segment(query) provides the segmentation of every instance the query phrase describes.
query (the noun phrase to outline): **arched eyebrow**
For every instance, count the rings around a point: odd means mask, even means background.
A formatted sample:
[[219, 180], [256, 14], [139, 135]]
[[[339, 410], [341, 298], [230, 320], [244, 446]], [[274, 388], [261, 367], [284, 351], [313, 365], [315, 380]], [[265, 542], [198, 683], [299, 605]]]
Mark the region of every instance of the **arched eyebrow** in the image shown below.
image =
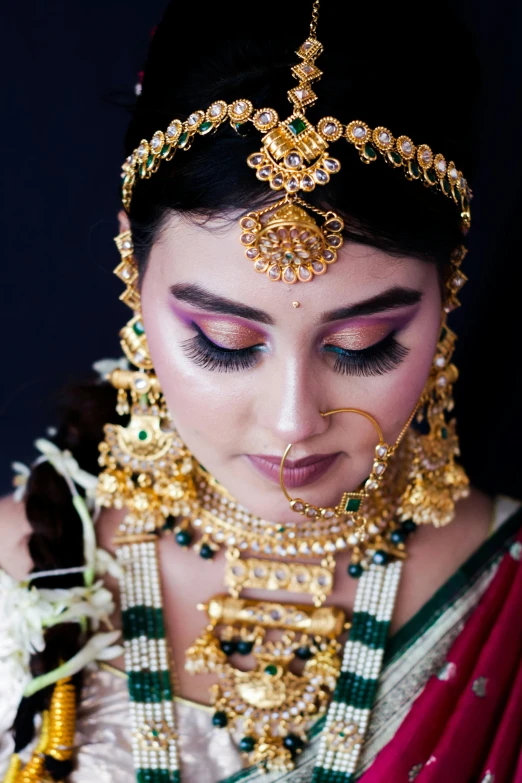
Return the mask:
[[414, 305], [419, 303], [422, 299], [423, 294], [421, 291], [404, 287], [394, 286], [370, 298], [351, 305], [324, 312], [319, 320], [323, 323], [326, 323], [337, 320], [369, 315]]
[[[173, 297], [188, 304], [210, 312], [232, 315], [269, 325], [274, 325], [275, 321], [273, 317], [264, 311], [217, 295], [196, 284], [180, 284], [171, 285], [169, 289]], [[323, 313], [320, 319], [320, 323], [327, 323], [332, 321], [374, 314], [417, 304], [421, 301], [423, 294], [419, 290], [395, 286], [373, 297], [348, 306], [339, 308]]]
[[272, 325], [276, 322], [268, 313], [236, 301], [227, 299], [223, 297], [216, 295], [196, 284], [175, 284], [170, 287], [170, 293], [178, 300], [210, 312], [233, 315], [265, 324]]

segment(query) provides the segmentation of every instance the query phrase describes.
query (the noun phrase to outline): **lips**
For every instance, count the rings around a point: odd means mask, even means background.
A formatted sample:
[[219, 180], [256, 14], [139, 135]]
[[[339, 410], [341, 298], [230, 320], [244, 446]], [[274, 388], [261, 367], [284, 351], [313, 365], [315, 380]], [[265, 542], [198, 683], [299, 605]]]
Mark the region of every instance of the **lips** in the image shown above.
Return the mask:
[[[311, 455], [302, 459], [293, 461], [289, 459], [285, 461], [283, 476], [286, 487], [291, 488], [301, 487], [314, 482], [324, 475], [338, 458], [340, 452], [335, 453]], [[261, 455], [247, 455], [248, 460], [265, 477], [279, 484], [279, 475], [281, 456]]]

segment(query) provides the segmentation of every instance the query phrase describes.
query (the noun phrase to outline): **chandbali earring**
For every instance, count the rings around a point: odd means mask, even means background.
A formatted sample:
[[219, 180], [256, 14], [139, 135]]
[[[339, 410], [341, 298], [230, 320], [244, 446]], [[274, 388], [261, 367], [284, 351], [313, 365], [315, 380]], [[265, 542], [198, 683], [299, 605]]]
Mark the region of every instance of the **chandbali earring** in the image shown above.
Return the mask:
[[98, 487], [98, 501], [100, 505], [130, 509], [119, 531], [120, 538], [152, 534], [166, 525], [168, 517], [184, 517], [191, 513], [191, 501], [195, 496], [192, 474], [194, 465], [191, 456], [174, 428], [151, 360], [142, 319], [140, 295], [136, 285], [138, 273], [130, 230], [115, 238], [122, 260], [114, 272], [126, 285], [126, 289], [120, 298], [133, 310], [133, 316], [120, 331], [121, 347], [129, 362], [136, 369], [117, 369], [111, 372], [107, 379], [117, 390], [116, 412], [121, 416], [129, 415], [128, 425], [108, 424], [104, 427], [105, 439], [100, 445], [99, 463], [104, 469], [100, 475]]
[[416, 432], [414, 436], [413, 457], [407, 490], [403, 496], [398, 511], [400, 520], [412, 519], [417, 524], [432, 524], [437, 528], [453, 521], [455, 502], [469, 494], [469, 480], [463, 468], [455, 462], [460, 453], [455, 419], [446, 420], [446, 415], [454, 409], [453, 386], [458, 377], [458, 370], [451, 361], [457, 337], [446, 324], [447, 314], [460, 305], [456, 295], [467, 279], [459, 268], [467, 251], [462, 245], [453, 252], [446, 280], [446, 295], [439, 339], [430, 374], [419, 404], [417, 423], [427, 431], [423, 434]]

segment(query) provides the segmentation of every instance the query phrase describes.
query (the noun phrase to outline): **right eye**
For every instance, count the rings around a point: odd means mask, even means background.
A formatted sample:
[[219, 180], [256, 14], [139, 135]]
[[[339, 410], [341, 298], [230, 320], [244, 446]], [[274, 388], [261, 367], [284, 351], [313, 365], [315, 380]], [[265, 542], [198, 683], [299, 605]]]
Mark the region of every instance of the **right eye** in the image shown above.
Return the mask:
[[265, 347], [261, 344], [239, 349], [225, 349], [212, 342], [199, 328], [196, 324], [191, 324], [198, 334], [182, 343], [182, 347], [186, 356], [197, 365], [209, 371], [226, 372], [231, 372], [247, 370], [255, 366], [259, 359], [258, 355]]

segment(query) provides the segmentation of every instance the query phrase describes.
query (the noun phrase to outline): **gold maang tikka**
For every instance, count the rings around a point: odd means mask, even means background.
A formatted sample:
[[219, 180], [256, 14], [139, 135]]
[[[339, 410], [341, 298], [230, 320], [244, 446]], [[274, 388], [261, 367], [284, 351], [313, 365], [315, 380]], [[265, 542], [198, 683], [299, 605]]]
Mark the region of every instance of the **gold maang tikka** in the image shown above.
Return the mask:
[[123, 164], [122, 204], [129, 211], [134, 187], [138, 179], [148, 179], [157, 171], [162, 161], [170, 161], [178, 150], [188, 151], [197, 136], [210, 136], [227, 120], [238, 133], [246, 123], [251, 123], [262, 135], [262, 148], [248, 157], [247, 162], [261, 182], [267, 183], [272, 191], [284, 194], [281, 199], [261, 210], [249, 212], [240, 219], [241, 235], [240, 240], [255, 271], [266, 275], [269, 280], [287, 283], [308, 282], [325, 273], [334, 262], [343, 243], [344, 220], [333, 211], [324, 211], [307, 203], [302, 196], [327, 183], [341, 168], [340, 161], [329, 154], [330, 145], [343, 139], [356, 149], [362, 162], [369, 165], [382, 157], [388, 165], [403, 172], [407, 179], [417, 181], [451, 199], [458, 206], [463, 230], [469, 229], [471, 191], [461, 171], [441, 154], [435, 154], [427, 144], [416, 145], [408, 135], [396, 136], [385, 126], [370, 127], [359, 119], [344, 124], [332, 116], [323, 117], [315, 126], [306, 118], [306, 109], [317, 101], [313, 86], [323, 75], [316, 63], [324, 48], [316, 38], [319, 0], [314, 1], [309, 36], [297, 51], [300, 62], [292, 67], [292, 73], [298, 84], [287, 93], [294, 111], [282, 122], [274, 109], [265, 107], [256, 109], [250, 100], [241, 97], [229, 103], [217, 99], [205, 110], [193, 111], [185, 121], [175, 118], [164, 131], [156, 131], [150, 140], [144, 139]]

